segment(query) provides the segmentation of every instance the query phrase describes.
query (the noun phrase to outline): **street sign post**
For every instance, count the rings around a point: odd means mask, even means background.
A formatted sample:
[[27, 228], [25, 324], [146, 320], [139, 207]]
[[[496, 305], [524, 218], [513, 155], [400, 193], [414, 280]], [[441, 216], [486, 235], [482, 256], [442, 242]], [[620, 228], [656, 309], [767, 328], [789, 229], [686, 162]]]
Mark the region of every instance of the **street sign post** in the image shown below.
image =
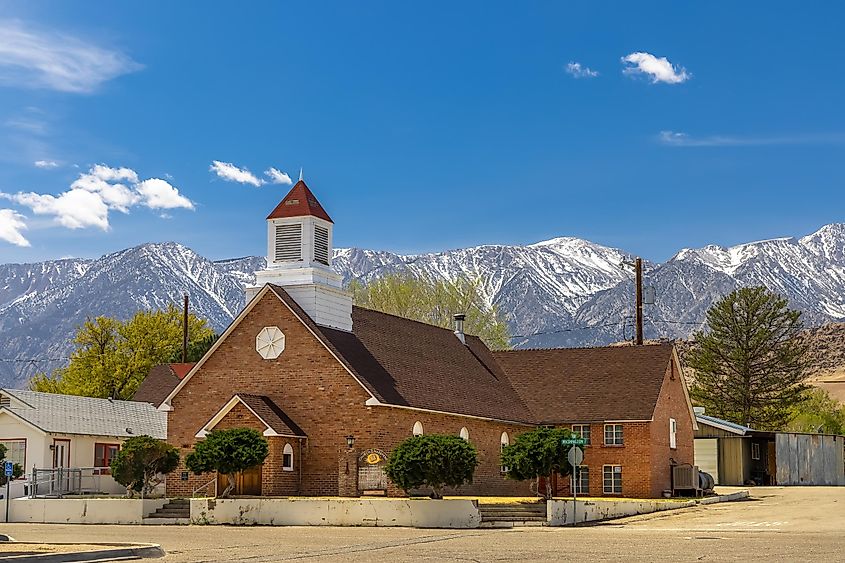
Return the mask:
[[4, 464], [4, 472], [6, 480], [5, 508], [5, 518], [4, 522], [8, 522], [9, 518], [10, 487], [10, 483], [14, 472], [14, 463], [11, 461], [6, 461]]
[[580, 448], [587, 441], [580, 439], [570, 439], [573, 441], [578, 440], [582, 442], [581, 444], [574, 445], [570, 449], [567, 455], [568, 462], [573, 469], [572, 487], [573, 497], [573, 526], [577, 525], [577, 492], [579, 484], [578, 477], [579, 466], [583, 463], [584, 455], [584, 451]]
[[577, 446], [581, 447], [586, 445], [586, 439], [578, 437], [573, 438], [565, 438], [561, 440], [561, 444], [564, 445]]

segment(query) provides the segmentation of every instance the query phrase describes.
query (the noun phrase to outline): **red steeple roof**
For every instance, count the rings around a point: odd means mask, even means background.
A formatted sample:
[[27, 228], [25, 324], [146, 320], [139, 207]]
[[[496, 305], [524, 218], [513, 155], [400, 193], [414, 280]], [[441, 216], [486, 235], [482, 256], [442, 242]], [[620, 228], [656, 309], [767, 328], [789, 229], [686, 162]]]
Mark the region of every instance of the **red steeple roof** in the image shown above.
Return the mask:
[[317, 200], [304, 181], [300, 179], [266, 219], [291, 217], [314, 216], [333, 223], [330, 217]]

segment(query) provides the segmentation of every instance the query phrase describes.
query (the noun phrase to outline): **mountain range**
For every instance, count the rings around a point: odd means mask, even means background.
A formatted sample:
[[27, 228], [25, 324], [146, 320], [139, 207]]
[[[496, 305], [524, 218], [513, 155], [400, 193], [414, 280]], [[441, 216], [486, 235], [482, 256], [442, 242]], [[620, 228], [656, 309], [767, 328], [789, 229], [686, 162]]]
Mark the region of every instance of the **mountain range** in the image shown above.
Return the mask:
[[[143, 244], [94, 259], [66, 259], [28, 264], [0, 264], [0, 386], [22, 386], [35, 371], [48, 371], [63, 364], [71, 350], [74, 331], [88, 316], [106, 315], [125, 319], [139, 309], [163, 307], [170, 303], [179, 304], [185, 291], [190, 295], [192, 312], [207, 319], [214, 329], [221, 332], [244, 305], [243, 287], [265, 263], [263, 256], [211, 261], [177, 242]], [[630, 253], [573, 237], [563, 237], [525, 246], [490, 245], [433, 253], [408, 255], [354, 248], [335, 250], [333, 264], [346, 281], [357, 279], [365, 282], [390, 272], [407, 271], [443, 278], [468, 276], [479, 280], [484, 299], [497, 306], [508, 322], [517, 347], [546, 347], [599, 345], [631, 338], [634, 294], [633, 272], [626, 264], [635, 258]], [[830, 224], [807, 236], [751, 242], [727, 248], [716, 246], [681, 250], [666, 263], [645, 263], [645, 285], [655, 288], [656, 302], [645, 307], [645, 338], [685, 338], [701, 328], [706, 310], [718, 299], [737, 287], [762, 284], [788, 297], [791, 305], [804, 311], [805, 323], [811, 326], [845, 319], [845, 224]]]

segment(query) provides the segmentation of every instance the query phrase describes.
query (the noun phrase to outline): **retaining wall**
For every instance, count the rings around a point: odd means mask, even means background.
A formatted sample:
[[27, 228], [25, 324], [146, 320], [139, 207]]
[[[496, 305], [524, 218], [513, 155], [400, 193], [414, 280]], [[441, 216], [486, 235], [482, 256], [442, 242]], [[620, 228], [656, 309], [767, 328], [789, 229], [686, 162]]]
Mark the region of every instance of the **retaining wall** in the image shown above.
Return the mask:
[[550, 526], [558, 526], [571, 525], [577, 516], [577, 523], [618, 518], [661, 511], [690, 507], [696, 505], [696, 500], [600, 500], [579, 499], [576, 506], [572, 499], [551, 500], [547, 504], [547, 518]]
[[191, 521], [195, 524], [218, 524], [296, 526], [401, 526], [427, 528], [477, 528], [482, 520], [475, 502], [470, 500], [351, 499], [312, 499], [292, 498], [286, 499], [253, 498], [249, 499], [191, 499]]
[[43, 523], [119, 524], [142, 524], [142, 520], [149, 514], [166, 504], [167, 499], [128, 499], [124, 498], [104, 499], [66, 499], [21, 498], [12, 500], [9, 509], [9, 522]]

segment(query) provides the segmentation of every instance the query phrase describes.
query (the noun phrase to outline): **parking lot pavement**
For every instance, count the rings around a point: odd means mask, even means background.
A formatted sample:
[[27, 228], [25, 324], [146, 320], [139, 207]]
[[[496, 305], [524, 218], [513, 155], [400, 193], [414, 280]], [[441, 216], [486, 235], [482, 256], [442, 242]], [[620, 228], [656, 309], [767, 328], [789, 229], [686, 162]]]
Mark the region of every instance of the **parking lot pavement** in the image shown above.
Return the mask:
[[167, 551], [166, 562], [209, 561], [400, 561], [548, 561], [586, 559], [593, 561], [735, 561], [760, 560], [845, 561], [845, 488], [754, 488], [754, 500], [722, 504], [631, 518], [583, 528], [528, 528], [509, 530], [429, 530], [405, 528], [232, 527], [206, 526], [105, 526], [0, 524], [0, 531], [21, 540], [56, 541], [127, 541], [159, 543]]

